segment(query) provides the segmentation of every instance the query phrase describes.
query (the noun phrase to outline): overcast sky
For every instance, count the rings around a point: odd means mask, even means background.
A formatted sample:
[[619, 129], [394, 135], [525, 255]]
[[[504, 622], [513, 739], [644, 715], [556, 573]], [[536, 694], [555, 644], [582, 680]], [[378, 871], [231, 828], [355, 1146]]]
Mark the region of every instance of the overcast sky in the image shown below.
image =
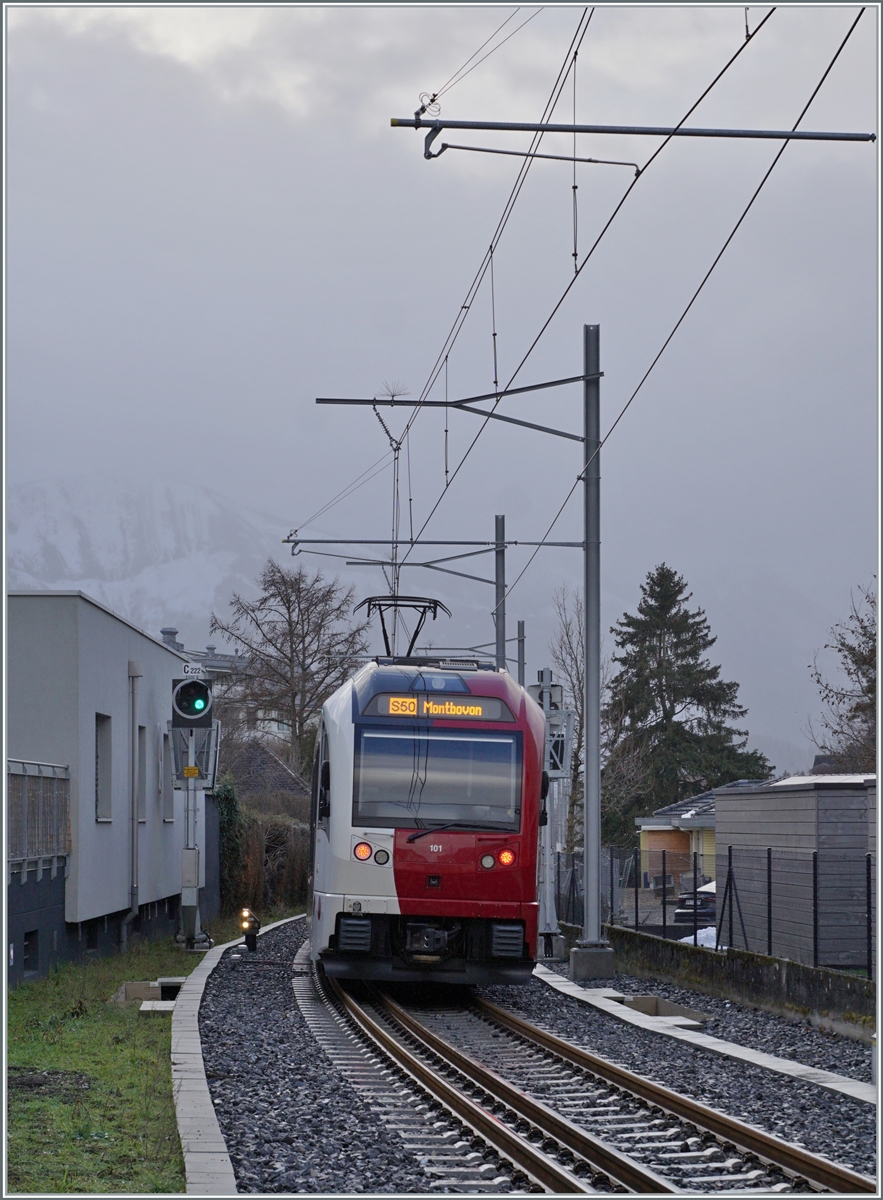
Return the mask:
[[[390, 128], [467, 61], [514, 7], [7, 7], [7, 467], [11, 484], [112, 468], [134, 480], [162, 475], [200, 481], [310, 537], [385, 537], [391, 525], [392, 474], [388, 468], [315, 520], [311, 517], [388, 450], [387, 436], [370, 409], [316, 407], [315, 396], [374, 396], [393, 380], [420, 394], [496, 227], [520, 160], [452, 150], [427, 163], [421, 133]], [[602, 452], [603, 629], [636, 604], [645, 574], [663, 560], [684, 575], [718, 638], [711, 657], [740, 685], [752, 742], [792, 771], [812, 760], [803, 730], [818, 706], [807, 667], [856, 589], [877, 571], [877, 144], [795, 143], [789, 146], [692, 311]], [[772, 161], [777, 142], [674, 139], [641, 178], [518, 377], [520, 385], [579, 373], [583, 323], [601, 324], [602, 424], [605, 433], [647, 369]], [[743, 7], [597, 7], [579, 55], [575, 103], [578, 122], [675, 125], [746, 38]], [[492, 538], [495, 513], [505, 513], [510, 538], [539, 540], [581, 469], [579, 444], [490, 422], [423, 534], [433, 538]], [[572, 166], [536, 161], [494, 257], [494, 308], [500, 381], [508, 381], [573, 275]], [[691, 118], [691, 125], [785, 129], [793, 126], [859, 9], [840, 6], [779, 8]], [[449, 119], [539, 121], [583, 9], [547, 7], [440, 100]], [[801, 124], [804, 129], [877, 132], [877, 11], [869, 7]], [[579, 552], [543, 549], [508, 598], [509, 633], [526, 620], [530, 677], [547, 659], [554, 589], [581, 582]], [[425, 410], [416, 421], [402, 465], [403, 530], [420, 529], [445, 484], [444, 414]], [[403, 590], [440, 596], [455, 614], [432, 631], [436, 644], [492, 640], [490, 587], [416, 569], [403, 574]], [[490, 391], [494, 381], [489, 276], [448, 359], [449, 398]], [[632, 179], [629, 166], [578, 166], [578, 253], [584, 255]], [[578, 385], [504, 401], [505, 413], [579, 431], [582, 399]], [[584, 136], [577, 154], [645, 163], [658, 138]], [[454, 412], [446, 445], [452, 471], [481, 424]], [[529, 134], [465, 133], [447, 141], [523, 150]], [[551, 534], [557, 541], [582, 537], [578, 493]], [[339, 567], [363, 596], [385, 590], [378, 570]], [[569, 81], [554, 116], [571, 121], [575, 97]], [[528, 559], [513, 548], [506, 569], [512, 581]], [[546, 152], [571, 154], [572, 139], [546, 139]], [[395, 436], [406, 417], [380, 410]], [[537, 10], [521, 8], [500, 38]], [[749, 8], [751, 28], [770, 10]]]

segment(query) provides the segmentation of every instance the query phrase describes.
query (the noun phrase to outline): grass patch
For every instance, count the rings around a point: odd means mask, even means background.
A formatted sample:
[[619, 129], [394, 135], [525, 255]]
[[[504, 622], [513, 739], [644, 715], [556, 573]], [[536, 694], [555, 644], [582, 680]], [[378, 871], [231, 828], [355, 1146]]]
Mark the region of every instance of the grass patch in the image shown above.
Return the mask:
[[[62, 964], [45, 979], [23, 983], [8, 994], [7, 1059], [8, 1067], [7, 1182], [9, 1193], [172, 1193], [185, 1191], [185, 1176], [172, 1095], [170, 1051], [172, 1022], [168, 1015], [141, 1016], [138, 1006], [109, 1003], [123, 982], [187, 975], [203, 957], [176, 949], [172, 940], [146, 941], [136, 939], [126, 954]], [[234, 939], [242, 933], [237, 916], [212, 922], [209, 932], [217, 944]], [[274, 909], [257, 914], [264, 925], [302, 910]]]
[[171, 939], [156, 942], [136, 941], [127, 954], [61, 965], [45, 979], [24, 983], [8, 994], [7, 1028], [8, 1096], [7, 1163], [9, 1191], [22, 1193], [183, 1192], [186, 1180], [172, 1100], [170, 1055], [171, 1023], [167, 1016], [141, 1016], [137, 1005], [122, 1006], [108, 1002], [124, 981], [188, 974], [202, 958], [176, 950]]

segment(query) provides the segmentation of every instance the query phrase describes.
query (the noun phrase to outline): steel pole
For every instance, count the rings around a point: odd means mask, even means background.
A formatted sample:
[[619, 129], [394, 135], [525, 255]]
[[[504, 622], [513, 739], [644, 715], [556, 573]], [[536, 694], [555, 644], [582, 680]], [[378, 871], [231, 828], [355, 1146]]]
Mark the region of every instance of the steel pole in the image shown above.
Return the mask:
[[495, 653], [497, 669], [506, 669], [506, 625], [505, 602], [505, 515], [495, 515], [495, 607], [494, 611], [496, 635], [496, 649]]
[[586, 463], [584, 482], [584, 515], [585, 555], [584, 559], [585, 671], [584, 876], [584, 920], [581, 945], [598, 945], [601, 941], [600, 912], [600, 573], [600, 432], [599, 325], [586, 325], [584, 329], [584, 374], [595, 373], [597, 377], [584, 380], [584, 430]]
[[518, 682], [520, 686], [524, 687], [525, 683], [526, 666], [525, 661], [525, 621], [519, 620], [517, 624], [517, 658]]

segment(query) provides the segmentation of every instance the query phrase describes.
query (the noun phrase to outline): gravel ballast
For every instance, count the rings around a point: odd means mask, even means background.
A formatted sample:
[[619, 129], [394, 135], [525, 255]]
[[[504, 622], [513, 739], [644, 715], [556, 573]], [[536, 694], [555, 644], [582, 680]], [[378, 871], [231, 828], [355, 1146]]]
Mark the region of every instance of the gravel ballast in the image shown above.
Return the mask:
[[[199, 1019], [206, 1073], [218, 1120], [230, 1153], [240, 1193], [427, 1193], [426, 1173], [399, 1138], [378, 1119], [350, 1083], [338, 1076], [308, 1028], [294, 1000], [290, 963], [305, 937], [305, 921], [294, 921], [260, 936], [257, 958], [278, 961], [278, 965], [234, 965], [228, 950], [206, 984]], [[533, 979], [527, 986], [482, 988], [482, 994], [579, 1045], [676, 1089], [866, 1174], [874, 1174], [875, 1107], [622, 1023]], [[867, 1048], [837, 1037], [667, 985], [621, 976], [593, 984], [629, 993], [654, 994], [709, 1014], [708, 1033], [842, 1074], [863, 1078]]]
[[[398, 1137], [373, 1114], [351, 1085], [336, 1074], [306, 1025], [294, 1000], [291, 967], [233, 965], [228, 950], [207, 982], [198, 1017], [208, 1085], [235, 1172], [239, 1193], [401, 1193], [426, 1188], [426, 1175]], [[305, 938], [305, 921], [293, 921], [259, 937], [257, 958], [291, 960]]]
[[[723, 1057], [717, 1054], [622, 1022], [535, 979], [523, 987], [495, 987], [480, 989], [482, 995], [563, 1038], [679, 1092], [764, 1129], [774, 1135], [871, 1176], [875, 1170], [876, 1107], [753, 1065]], [[685, 1001], [663, 991], [668, 986], [645, 980], [635, 980], [633, 993], [665, 996], [680, 1004]], [[586, 981], [586, 986], [606, 987], [625, 992], [626, 977], [617, 975], [614, 980]], [[696, 994], [674, 989], [695, 1002], [684, 1005], [704, 1011]], [[826, 1070], [837, 1070], [836, 1046], [823, 1066]], [[780, 1019], [743, 1009], [743, 1019], [747, 1022], [750, 1016], [775, 1021]], [[761, 1025], [757, 1025], [758, 1048], [778, 1053], [762, 1043]], [[850, 1051], [857, 1044], [836, 1037], [837, 1047], [845, 1043]], [[817, 1031], [806, 1028], [806, 1034], [815, 1035]]]
[[[701, 1013], [708, 1018], [703, 1025], [704, 1032], [714, 1037], [798, 1062], [804, 1065], [868, 1082], [872, 1079], [872, 1048], [849, 1038], [814, 1027], [808, 1023], [793, 1021], [740, 1004], [686, 989], [670, 983], [617, 974], [614, 979], [586, 981], [583, 986], [595, 988], [609, 988], [627, 995], [652, 995]], [[549, 962], [544, 965], [567, 978], [567, 965]]]

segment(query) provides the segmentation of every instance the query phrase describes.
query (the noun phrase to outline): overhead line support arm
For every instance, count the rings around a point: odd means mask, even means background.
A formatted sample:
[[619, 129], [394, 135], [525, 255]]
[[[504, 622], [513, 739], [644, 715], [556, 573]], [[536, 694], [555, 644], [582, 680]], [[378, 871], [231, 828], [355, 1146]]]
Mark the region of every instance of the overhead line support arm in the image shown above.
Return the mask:
[[391, 118], [391, 126], [428, 130], [424, 152], [426, 158], [439, 157], [431, 152], [430, 145], [443, 129], [488, 130], [492, 131], [521, 132], [608, 134], [665, 137], [684, 137], [819, 141], [848, 141], [871, 142], [876, 140], [876, 133], [791, 130], [762, 130], [688, 127], [662, 127], [619, 125], [592, 125], [552, 123], [465, 121], [434, 119], [428, 121], [417, 118]]

